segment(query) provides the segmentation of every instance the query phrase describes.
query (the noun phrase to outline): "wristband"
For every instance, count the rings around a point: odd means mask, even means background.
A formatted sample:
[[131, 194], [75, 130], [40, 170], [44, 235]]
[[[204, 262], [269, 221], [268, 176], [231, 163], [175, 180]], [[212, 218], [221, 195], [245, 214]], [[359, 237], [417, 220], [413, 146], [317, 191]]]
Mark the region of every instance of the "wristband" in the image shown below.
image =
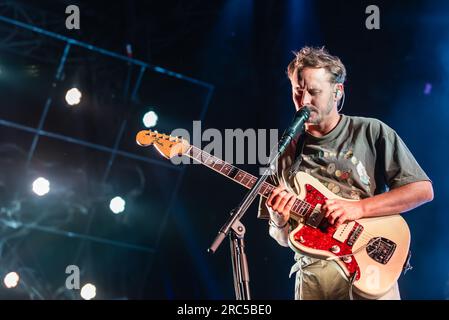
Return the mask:
[[285, 224], [281, 226], [278, 226], [274, 221], [270, 219], [269, 221], [269, 225], [270, 225], [278, 229], [284, 229], [288, 224], [288, 219]]

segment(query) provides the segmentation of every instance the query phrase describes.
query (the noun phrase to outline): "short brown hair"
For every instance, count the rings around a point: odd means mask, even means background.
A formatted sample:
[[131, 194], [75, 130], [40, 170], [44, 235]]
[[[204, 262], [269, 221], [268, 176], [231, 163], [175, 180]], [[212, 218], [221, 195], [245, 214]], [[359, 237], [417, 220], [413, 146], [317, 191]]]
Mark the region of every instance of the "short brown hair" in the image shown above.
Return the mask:
[[316, 68], [324, 68], [330, 75], [330, 81], [333, 83], [344, 83], [346, 79], [346, 71], [345, 67], [339, 58], [335, 56], [329, 54], [327, 50], [323, 47], [319, 48], [309, 47], [307, 46], [302, 48], [299, 52], [294, 52], [295, 57], [289, 64], [287, 70], [288, 77], [291, 79], [293, 75], [296, 70], [300, 73], [303, 69], [307, 67]]

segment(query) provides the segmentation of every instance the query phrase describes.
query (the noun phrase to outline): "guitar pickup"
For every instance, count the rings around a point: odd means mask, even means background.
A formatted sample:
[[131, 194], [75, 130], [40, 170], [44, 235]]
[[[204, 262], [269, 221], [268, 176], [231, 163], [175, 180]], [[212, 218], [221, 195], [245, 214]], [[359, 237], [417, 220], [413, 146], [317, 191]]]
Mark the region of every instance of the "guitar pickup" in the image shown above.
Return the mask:
[[321, 204], [317, 204], [312, 212], [307, 219], [306, 224], [307, 225], [314, 228], [318, 228], [324, 217], [324, 213], [321, 212]]
[[353, 246], [355, 242], [356, 242], [364, 228], [363, 227], [362, 225], [358, 224], [357, 226], [351, 235], [347, 242], [347, 243], [349, 246]]

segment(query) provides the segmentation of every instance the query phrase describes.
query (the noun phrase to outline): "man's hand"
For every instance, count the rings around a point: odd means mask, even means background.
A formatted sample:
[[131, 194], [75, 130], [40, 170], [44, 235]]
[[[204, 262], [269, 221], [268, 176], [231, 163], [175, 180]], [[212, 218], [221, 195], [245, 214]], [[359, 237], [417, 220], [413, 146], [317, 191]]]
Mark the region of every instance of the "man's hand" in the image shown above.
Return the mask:
[[360, 219], [364, 216], [364, 207], [362, 201], [350, 201], [338, 199], [328, 199], [322, 207], [326, 217], [331, 224], [335, 224], [335, 228], [346, 222], [355, 220]]
[[265, 204], [275, 212], [270, 212], [270, 218], [276, 225], [281, 226], [286, 224], [290, 217], [290, 211], [296, 199], [296, 194], [289, 192], [282, 184], [272, 191]]

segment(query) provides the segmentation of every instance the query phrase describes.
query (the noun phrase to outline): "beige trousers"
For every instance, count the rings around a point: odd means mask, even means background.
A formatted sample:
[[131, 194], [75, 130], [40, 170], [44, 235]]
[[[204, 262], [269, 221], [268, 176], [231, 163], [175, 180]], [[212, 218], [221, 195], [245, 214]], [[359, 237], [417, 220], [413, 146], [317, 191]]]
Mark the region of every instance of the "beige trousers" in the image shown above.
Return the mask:
[[[297, 262], [291, 269], [290, 276], [296, 272], [295, 291], [295, 300], [350, 300], [350, 287], [349, 283], [332, 264], [333, 262], [295, 255]], [[397, 281], [394, 286], [383, 296], [377, 300], [401, 300]], [[353, 300], [366, 300], [366, 298], [360, 296], [353, 292]]]

